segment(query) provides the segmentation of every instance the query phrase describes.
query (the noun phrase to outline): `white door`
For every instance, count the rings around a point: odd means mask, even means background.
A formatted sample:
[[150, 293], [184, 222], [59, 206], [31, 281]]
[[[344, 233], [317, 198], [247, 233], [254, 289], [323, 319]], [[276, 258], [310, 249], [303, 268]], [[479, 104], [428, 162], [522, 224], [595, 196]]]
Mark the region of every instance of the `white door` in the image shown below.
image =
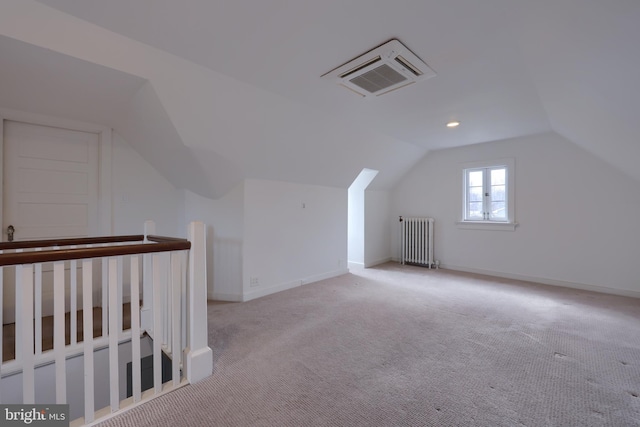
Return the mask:
[[4, 181], [3, 204], [3, 230], [5, 234], [8, 226], [13, 224], [15, 240], [30, 240], [75, 237], [84, 237], [98, 234], [97, 208], [98, 204], [98, 150], [99, 138], [98, 134], [11, 121], [6, 121], [4, 127], [4, 154], [3, 177]]
[[[7, 227], [14, 226], [14, 241], [94, 236], [98, 235], [98, 170], [99, 134], [12, 121], [4, 121], [3, 198], [3, 240], [8, 241]], [[13, 321], [15, 293], [12, 271], [4, 271], [4, 324]], [[51, 290], [52, 276], [51, 266], [45, 265], [43, 269], [42, 286], [43, 316], [52, 313], [52, 294]]]

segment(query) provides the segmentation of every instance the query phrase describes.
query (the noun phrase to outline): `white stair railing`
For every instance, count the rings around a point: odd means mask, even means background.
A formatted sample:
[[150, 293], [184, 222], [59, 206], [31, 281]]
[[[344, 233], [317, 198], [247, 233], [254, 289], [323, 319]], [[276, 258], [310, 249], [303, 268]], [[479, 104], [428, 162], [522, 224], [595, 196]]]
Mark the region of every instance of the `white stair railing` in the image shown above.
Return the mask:
[[[44, 404], [81, 402], [79, 407], [71, 406], [72, 425], [84, 425], [103, 420], [115, 413], [186, 384], [198, 381], [212, 374], [212, 354], [207, 341], [206, 273], [206, 234], [204, 224], [197, 222], [189, 224], [189, 240], [154, 236], [155, 226], [149, 222], [145, 226], [145, 235], [90, 239], [77, 239], [54, 242], [32, 242], [0, 243], [0, 308], [2, 303], [3, 286], [15, 286], [15, 359], [3, 360], [0, 366], [0, 403]], [[143, 392], [141, 380], [141, 359], [146, 353], [153, 354], [153, 388]], [[44, 313], [53, 313], [53, 349], [42, 347]], [[163, 354], [171, 359], [171, 382], [162, 383], [162, 363]], [[123, 301], [130, 299], [131, 329], [123, 330]], [[102, 308], [102, 334], [94, 337], [94, 308]], [[131, 363], [131, 397], [123, 396], [126, 363]], [[82, 314], [82, 342], [78, 342], [77, 303], [79, 297]], [[51, 388], [39, 382], [49, 375], [54, 378], [55, 386], [53, 396], [45, 391]], [[65, 315], [69, 315], [69, 344], [65, 342]], [[53, 302], [43, 297], [48, 289], [53, 291]], [[0, 354], [3, 349], [3, 335], [0, 327]], [[51, 270], [51, 280], [42, 272]]]

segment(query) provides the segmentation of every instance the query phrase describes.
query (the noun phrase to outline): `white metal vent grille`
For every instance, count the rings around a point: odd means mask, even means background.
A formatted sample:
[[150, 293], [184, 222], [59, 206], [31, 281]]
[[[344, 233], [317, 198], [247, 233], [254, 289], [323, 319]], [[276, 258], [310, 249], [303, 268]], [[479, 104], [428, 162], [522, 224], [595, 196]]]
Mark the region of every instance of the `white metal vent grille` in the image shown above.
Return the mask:
[[323, 75], [323, 79], [333, 81], [364, 97], [376, 97], [424, 79], [435, 76], [435, 72], [400, 42], [394, 39]]
[[353, 84], [371, 93], [377, 92], [407, 80], [407, 78], [386, 64], [380, 66], [349, 80]]

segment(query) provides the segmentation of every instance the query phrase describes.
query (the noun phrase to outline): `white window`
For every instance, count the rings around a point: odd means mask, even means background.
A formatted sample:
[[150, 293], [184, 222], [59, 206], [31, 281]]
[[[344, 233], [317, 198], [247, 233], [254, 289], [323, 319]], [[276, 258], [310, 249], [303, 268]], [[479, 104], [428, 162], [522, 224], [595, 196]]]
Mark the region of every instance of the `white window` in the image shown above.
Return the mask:
[[486, 226], [501, 227], [506, 226], [506, 228], [515, 229], [514, 212], [514, 159], [503, 159], [492, 162], [480, 162], [465, 164], [462, 170], [463, 174], [462, 220], [458, 224], [470, 229], [469, 225], [482, 227]]
[[506, 166], [495, 166], [497, 167], [470, 169], [465, 169], [466, 190], [465, 199], [465, 220], [480, 221], [507, 221], [508, 216], [507, 193], [507, 170]]

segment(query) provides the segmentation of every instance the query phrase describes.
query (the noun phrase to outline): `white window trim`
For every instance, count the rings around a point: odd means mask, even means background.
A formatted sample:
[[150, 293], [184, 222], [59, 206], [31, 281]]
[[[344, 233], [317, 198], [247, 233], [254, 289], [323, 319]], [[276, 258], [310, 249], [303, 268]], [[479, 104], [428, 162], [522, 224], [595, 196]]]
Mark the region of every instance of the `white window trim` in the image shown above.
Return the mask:
[[519, 224], [516, 222], [509, 222], [487, 221], [457, 221], [456, 224], [458, 229], [477, 230], [486, 230], [509, 231], [514, 231]]
[[[460, 216], [456, 224], [459, 229], [488, 230], [515, 231], [518, 224], [515, 220], [515, 159], [511, 158], [500, 158], [491, 160], [471, 162], [461, 164], [459, 176], [461, 180], [460, 208]], [[508, 216], [506, 221], [486, 220], [465, 220], [465, 204], [466, 192], [465, 171], [468, 169], [487, 168], [496, 167], [498, 166], [505, 166], [507, 170], [507, 212]]]

